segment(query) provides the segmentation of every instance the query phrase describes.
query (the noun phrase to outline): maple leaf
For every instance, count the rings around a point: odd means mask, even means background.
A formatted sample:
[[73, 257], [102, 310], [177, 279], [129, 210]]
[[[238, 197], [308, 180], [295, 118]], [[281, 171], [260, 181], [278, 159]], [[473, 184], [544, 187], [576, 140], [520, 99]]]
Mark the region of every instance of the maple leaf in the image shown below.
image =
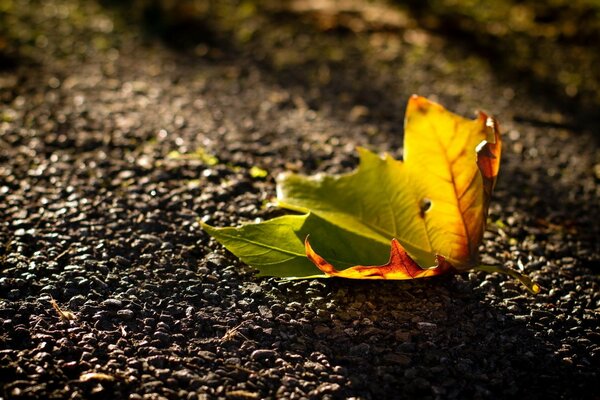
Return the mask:
[[[382, 157], [359, 147], [360, 166], [352, 173], [341, 175], [318, 175], [310, 177], [294, 174], [284, 174], [278, 179], [277, 194], [279, 206], [305, 215], [288, 215], [262, 223], [245, 225], [238, 228], [219, 228], [203, 225], [205, 230], [246, 263], [259, 269], [261, 274], [285, 277], [341, 277], [359, 279], [412, 279], [480, 267], [478, 249], [482, 239], [490, 200], [500, 165], [501, 142], [496, 121], [481, 111], [475, 120], [465, 119], [422, 97], [412, 96], [408, 103], [405, 120], [404, 161], [398, 161], [387, 155]], [[532, 292], [540, 289], [527, 278], [502, 267], [482, 266], [483, 270], [508, 273], [519, 278]], [[317, 253], [308, 240], [309, 233], [311, 242], [319, 244]], [[383, 254], [391, 254], [388, 262], [384, 265]]]

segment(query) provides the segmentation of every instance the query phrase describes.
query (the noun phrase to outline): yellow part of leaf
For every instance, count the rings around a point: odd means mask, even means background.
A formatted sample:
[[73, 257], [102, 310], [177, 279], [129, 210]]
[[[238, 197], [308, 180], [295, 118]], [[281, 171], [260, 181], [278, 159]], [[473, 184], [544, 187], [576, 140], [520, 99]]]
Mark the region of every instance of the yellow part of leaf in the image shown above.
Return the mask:
[[[427, 203], [427, 209], [418, 215], [425, 227], [427, 244], [434, 253], [443, 255], [456, 268], [473, 267], [478, 261], [478, 250], [484, 231], [490, 195], [497, 175], [500, 155], [500, 144], [495, 121], [481, 112], [476, 120], [469, 120], [447, 111], [441, 106], [422, 97], [413, 96], [408, 104], [405, 121], [404, 163], [410, 179], [415, 201], [420, 202], [423, 211], [423, 204]], [[478, 163], [478, 154], [482, 157], [496, 159], [496, 166], [484, 171]], [[485, 174], [492, 174], [490, 189], [486, 178]], [[497, 145], [493, 152], [488, 148], [493, 145]]]

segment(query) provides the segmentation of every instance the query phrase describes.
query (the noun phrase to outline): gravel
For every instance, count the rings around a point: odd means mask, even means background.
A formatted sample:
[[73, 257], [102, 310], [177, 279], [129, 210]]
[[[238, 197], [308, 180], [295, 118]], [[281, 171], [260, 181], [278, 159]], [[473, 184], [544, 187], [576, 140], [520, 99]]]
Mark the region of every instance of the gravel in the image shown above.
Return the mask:
[[[226, 19], [209, 24], [193, 47], [162, 40], [147, 32], [136, 16], [129, 20], [123, 8], [107, 2], [60, 0], [50, 2], [15, 0], [0, 17], [0, 125], [0, 398], [250, 399], [255, 398], [597, 398], [600, 358], [598, 261], [600, 170], [597, 125], [555, 99], [555, 92], [519, 90], [528, 86], [509, 73], [496, 74], [486, 59], [441, 34], [411, 25], [352, 33], [343, 29], [323, 30], [310, 21], [288, 13], [255, 11], [240, 27], [261, 21], [255, 34], [245, 39], [233, 35]], [[496, 114], [505, 133], [505, 156], [482, 250], [484, 260], [523, 270], [544, 288], [536, 297], [505, 276], [475, 272], [412, 282], [290, 281], [258, 277], [200, 230], [198, 219], [222, 226], [280, 215], [280, 211], [264, 206], [275, 194], [274, 175], [287, 169], [306, 173], [348, 171], [356, 165], [355, 145], [401, 155], [403, 107], [412, 92], [437, 98], [451, 109], [467, 115], [480, 106]], [[269, 171], [267, 178], [252, 177], [253, 165]], [[164, 11], [183, 30], [179, 10]], [[164, 35], [182, 39], [186, 34], [165, 28]]]

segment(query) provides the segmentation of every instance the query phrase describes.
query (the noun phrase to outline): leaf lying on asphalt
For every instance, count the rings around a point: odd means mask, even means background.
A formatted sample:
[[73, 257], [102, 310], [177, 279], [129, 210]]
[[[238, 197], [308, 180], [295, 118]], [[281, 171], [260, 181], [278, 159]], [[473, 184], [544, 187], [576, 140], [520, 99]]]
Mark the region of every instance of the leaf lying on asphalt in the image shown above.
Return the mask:
[[[465, 119], [422, 97], [413, 96], [408, 103], [405, 120], [404, 161], [398, 161], [387, 155], [382, 157], [359, 147], [360, 164], [354, 172], [342, 175], [318, 175], [310, 177], [294, 174], [284, 174], [278, 180], [277, 194], [279, 206], [304, 215], [288, 215], [257, 224], [249, 224], [236, 228], [216, 228], [203, 224], [204, 229], [244, 262], [258, 269], [262, 275], [286, 277], [343, 277], [357, 279], [411, 279], [477, 268], [479, 263], [478, 249], [483, 236], [489, 203], [499, 170], [501, 142], [496, 121], [481, 111], [475, 120]], [[532, 291], [539, 291], [538, 287], [524, 277], [520, 280]]]

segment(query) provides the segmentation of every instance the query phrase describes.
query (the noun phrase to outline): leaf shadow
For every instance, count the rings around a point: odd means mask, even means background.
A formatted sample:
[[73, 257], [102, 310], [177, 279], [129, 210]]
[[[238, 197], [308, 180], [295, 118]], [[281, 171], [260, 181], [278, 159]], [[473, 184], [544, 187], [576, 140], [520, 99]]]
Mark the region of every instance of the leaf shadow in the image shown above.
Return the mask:
[[[385, 398], [392, 393], [400, 397], [448, 396], [454, 393], [462, 397], [489, 396], [498, 397], [527, 396], [538, 398], [541, 393], [560, 393], [567, 397], [579, 397], [591, 390], [590, 376], [586, 376], [556, 354], [556, 348], [547, 345], [544, 333], [532, 328], [527, 309], [536, 299], [522, 294], [512, 299], [520, 307], [517, 312], [509, 312], [493, 305], [489, 301], [502, 301], [502, 289], [496, 283], [480, 286], [476, 278], [445, 276], [428, 280], [408, 281], [368, 281], [328, 280], [319, 285], [295, 282], [284, 289], [284, 299], [302, 303], [307, 310], [319, 316], [299, 328], [286, 327], [295, 331], [290, 340], [282, 344], [281, 350], [308, 355], [337, 372], [350, 382], [342, 392], [342, 396], [358, 396], [366, 398]], [[309, 288], [322, 285], [319, 291], [325, 298], [325, 303], [315, 307]], [[500, 292], [489, 297], [489, 290]], [[541, 364], [548, 373], [538, 371]]]

